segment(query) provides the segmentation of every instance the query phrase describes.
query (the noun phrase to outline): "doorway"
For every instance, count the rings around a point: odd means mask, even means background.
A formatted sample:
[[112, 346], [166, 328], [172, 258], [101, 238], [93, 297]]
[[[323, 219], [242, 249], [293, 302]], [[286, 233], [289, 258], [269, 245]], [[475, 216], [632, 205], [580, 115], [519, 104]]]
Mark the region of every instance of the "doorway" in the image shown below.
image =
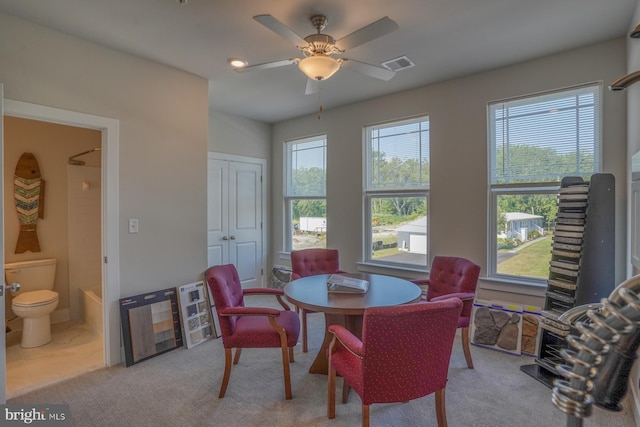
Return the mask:
[[[117, 120], [12, 100], [5, 100], [4, 111], [5, 116], [11, 116], [98, 130], [101, 134], [102, 157], [101, 162], [101, 173], [102, 187], [101, 194], [102, 208], [100, 224], [102, 237], [101, 242], [101, 282], [97, 287], [101, 289], [102, 297], [102, 358], [104, 366], [112, 366], [120, 362], [120, 333], [118, 309], [118, 301], [120, 292], [119, 277], [118, 234], [118, 210], [117, 206], [118, 194], [118, 179], [117, 175], [118, 165], [118, 146], [119, 142], [118, 129], [119, 124]], [[2, 363], [1, 369], [6, 369], [6, 364]]]
[[[7, 366], [7, 396], [10, 398], [54, 381], [70, 377], [78, 373], [104, 366], [102, 329], [90, 314], [101, 317], [102, 303], [86, 305], [101, 296], [102, 282], [101, 241], [101, 155], [93, 153], [71, 163], [69, 158], [94, 148], [101, 149], [101, 131], [9, 116], [4, 119], [4, 201], [5, 211], [3, 229], [5, 237], [5, 262], [9, 263], [46, 259], [55, 259], [55, 278], [50, 282], [59, 300], [50, 316], [53, 334], [51, 342], [37, 348], [21, 348], [21, 341], [25, 333], [24, 320], [11, 309], [13, 298], [9, 295], [5, 298]], [[22, 239], [20, 220], [24, 218], [16, 212], [16, 197], [12, 177], [25, 153], [31, 153], [45, 184], [40, 190], [41, 214], [35, 224], [35, 244], [26, 245]], [[28, 283], [21, 283], [23, 289], [12, 296], [18, 296], [29, 290]], [[84, 324], [95, 327], [83, 328]]]

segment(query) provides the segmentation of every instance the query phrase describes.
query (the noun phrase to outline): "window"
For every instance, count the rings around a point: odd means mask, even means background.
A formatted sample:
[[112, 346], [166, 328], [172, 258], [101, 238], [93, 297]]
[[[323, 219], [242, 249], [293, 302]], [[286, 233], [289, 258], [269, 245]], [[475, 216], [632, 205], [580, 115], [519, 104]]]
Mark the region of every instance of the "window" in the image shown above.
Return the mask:
[[285, 237], [285, 243], [287, 251], [309, 248], [326, 248], [326, 235], [327, 231], [326, 214], [326, 135], [320, 135], [286, 142], [285, 164], [285, 230], [290, 230]]
[[566, 176], [579, 176], [586, 180], [601, 170], [600, 113], [599, 97], [602, 89], [598, 83], [539, 95], [493, 103], [488, 106], [488, 126], [490, 193], [490, 275], [494, 277], [512, 278], [516, 276], [524, 281], [544, 282], [548, 277], [551, 246], [557, 209], [557, 196], [562, 178]]
[[364, 190], [366, 228], [363, 259], [367, 262], [381, 265], [398, 266], [426, 269], [428, 256], [429, 137], [429, 122], [427, 116], [412, 119], [365, 127], [365, 152], [366, 160]]

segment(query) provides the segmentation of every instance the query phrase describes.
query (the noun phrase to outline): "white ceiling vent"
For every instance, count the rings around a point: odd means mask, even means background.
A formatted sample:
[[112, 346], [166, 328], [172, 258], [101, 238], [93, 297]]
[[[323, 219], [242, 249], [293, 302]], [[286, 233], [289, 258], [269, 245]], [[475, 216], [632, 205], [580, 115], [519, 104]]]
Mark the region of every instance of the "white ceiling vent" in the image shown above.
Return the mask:
[[393, 71], [398, 71], [415, 66], [415, 64], [406, 56], [403, 56], [396, 58], [383, 62], [382, 65], [386, 68]]

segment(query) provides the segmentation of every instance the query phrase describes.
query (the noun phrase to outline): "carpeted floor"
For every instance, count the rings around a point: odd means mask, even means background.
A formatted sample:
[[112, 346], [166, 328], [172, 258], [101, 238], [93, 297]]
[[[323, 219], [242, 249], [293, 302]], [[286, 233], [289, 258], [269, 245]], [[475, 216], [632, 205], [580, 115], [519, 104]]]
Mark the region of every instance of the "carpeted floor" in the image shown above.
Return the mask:
[[[307, 370], [319, 348], [324, 330], [322, 314], [310, 314], [309, 319], [309, 353], [302, 353], [301, 346], [296, 347], [291, 371], [293, 399], [287, 402], [284, 397], [280, 351], [276, 349], [244, 349], [239, 365], [233, 367], [226, 396], [222, 399], [217, 398], [224, 365], [224, 357], [221, 339], [211, 340], [191, 349], [180, 348], [127, 368], [120, 366], [100, 370], [11, 399], [9, 404], [69, 404], [72, 426], [88, 427], [99, 426], [279, 426], [359, 426], [361, 422], [360, 398], [352, 391], [348, 404], [342, 405], [338, 399], [335, 420], [326, 419], [327, 376], [310, 374]], [[552, 405], [551, 390], [520, 371], [520, 365], [533, 363], [533, 358], [514, 356], [479, 347], [472, 347], [475, 369], [471, 370], [466, 367], [459, 337], [456, 337], [450, 367], [446, 395], [447, 415], [450, 426], [526, 426], [537, 427], [566, 425], [566, 416]], [[404, 404], [381, 404], [371, 406], [371, 426], [435, 426], [434, 396], [430, 395]], [[632, 427], [636, 425], [627, 402], [622, 412], [610, 412], [595, 408], [593, 415], [584, 422], [584, 426]], [[255, 296], [251, 303], [260, 304]]]

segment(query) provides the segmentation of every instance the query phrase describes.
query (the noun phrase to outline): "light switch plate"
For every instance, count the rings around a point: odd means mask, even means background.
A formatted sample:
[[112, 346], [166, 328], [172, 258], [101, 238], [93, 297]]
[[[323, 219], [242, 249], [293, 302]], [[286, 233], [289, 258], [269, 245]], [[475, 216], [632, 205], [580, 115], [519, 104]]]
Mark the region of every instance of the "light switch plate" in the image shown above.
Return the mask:
[[128, 223], [129, 229], [129, 234], [133, 234], [138, 233], [138, 219], [129, 219], [129, 225]]

